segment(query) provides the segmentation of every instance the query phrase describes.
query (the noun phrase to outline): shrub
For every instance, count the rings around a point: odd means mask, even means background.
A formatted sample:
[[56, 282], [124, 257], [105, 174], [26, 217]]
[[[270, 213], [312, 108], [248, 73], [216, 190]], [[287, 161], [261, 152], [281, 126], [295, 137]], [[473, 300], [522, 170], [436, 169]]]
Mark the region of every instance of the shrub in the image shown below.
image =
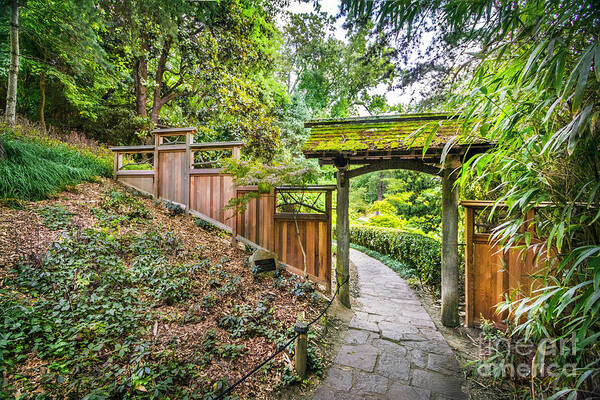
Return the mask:
[[350, 241], [355, 244], [362, 246], [386, 255], [403, 263], [406, 263], [415, 268], [417, 275], [423, 284], [431, 286], [439, 286], [440, 282], [441, 256], [441, 244], [436, 240], [429, 237], [413, 233], [409, 233], [396, 229], [392, 229], [380, 227], [354, 225], [350, 227]]
[[378, 260], [399, 274], [402, 278], [407, 279], [416, 278], [416, 270], [411, 266], [404, 262], [399, 261], [388, 256], [380, 253], [376, 251], [357, 244], [351, 243], [350, 247], [360, 251]]

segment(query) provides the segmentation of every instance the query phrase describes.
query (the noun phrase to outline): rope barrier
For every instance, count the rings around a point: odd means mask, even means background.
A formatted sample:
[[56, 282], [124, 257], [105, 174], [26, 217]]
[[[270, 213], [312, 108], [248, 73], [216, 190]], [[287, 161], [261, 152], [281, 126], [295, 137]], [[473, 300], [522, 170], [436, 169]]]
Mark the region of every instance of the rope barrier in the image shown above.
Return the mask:
[[[284, 346], [280, 348], [274, 353], [269, 357], [240, 379], [238, 381], [231, 385], [214, 400], [220, 400], [232, 392], [234, 388], [238, 385], [243, 382], [252, 375], [273, 359], [294, 342], [294, 341], [301, 333], [296, 333]], [[317, 317], [316, 317], [309, 323], [306, 326], [307, 329], [323, 316], [327, 311], [333, 302], [335, 298], [338, 294], [341, 287], [349, 282], [349, 277], [347, 277], [345, 281], [340, 284], [338, 281], [337, 287], [335, 292], [331, 299], [326, 306]]]

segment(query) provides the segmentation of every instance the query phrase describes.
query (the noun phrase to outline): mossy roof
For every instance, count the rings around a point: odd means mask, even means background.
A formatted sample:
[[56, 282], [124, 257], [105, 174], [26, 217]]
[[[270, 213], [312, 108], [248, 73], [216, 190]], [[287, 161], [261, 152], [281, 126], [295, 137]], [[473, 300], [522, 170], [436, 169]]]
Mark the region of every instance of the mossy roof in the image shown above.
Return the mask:
[[[362, 118], [328, 119], [322, 119], [307, 121], [304, 126], [311, 129], [310, 136], [303, 149], [304, 153], [309, 157], [318, 157], [325, 154], [352, 154], [356, 155], [380, 153], [397, 154], [418, 153], [430, 139], [427, 153], [438, 153], [454, 137], [460, 134], [463, 127], [463, 121], [446, 114], [422, 113], [424, 114], [409, 114]], [[474, 144], [486, 147], [486, 141], [479, 137], [469, 137], [461, 134], [454, 147], [468, 147]]]

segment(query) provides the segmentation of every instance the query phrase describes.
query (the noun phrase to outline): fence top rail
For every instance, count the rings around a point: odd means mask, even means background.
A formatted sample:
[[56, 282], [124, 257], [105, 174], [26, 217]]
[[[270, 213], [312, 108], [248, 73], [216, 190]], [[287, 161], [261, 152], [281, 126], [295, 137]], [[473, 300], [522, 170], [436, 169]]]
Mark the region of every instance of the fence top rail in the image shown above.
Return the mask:
[[[236, 147], [244, 147], [244, 143], [240, 141], [232, 141], [230, 142], [216, 142], [196, 143], [192, 143], [189, 145], [191, 149], [195, 150], [208, 149], [214, 150], [219, 149], [228, 149]], [[115, 146], [108, 148], [114, 152], [150, 152], [155, 149], [155, 145], [138, 145], [136, 146]], [[159, 145], [159, 149], [175, 149], [177, 145], [175, 144], [163, 144]]]
[[114, 152], [136, 152], [153, 151], [155, 146], [153, 145], [139, 145], [137, 146], [118, 146], [110, 147], [109, 149]]
[[180, 132], [194, 132], [198, 130], [194, 127], [177, 127], [173, 128], [162, 128], [153, 130], [152, 133], [157, 134], [177, 133]]
[[190, 146], [191, 149], [225, 149], [237, 147], [243, 147], [245, 146], [244, 142], [240, 141], [232, 141], [228, 142], [213, 142], [195, 143], [191, 143]]

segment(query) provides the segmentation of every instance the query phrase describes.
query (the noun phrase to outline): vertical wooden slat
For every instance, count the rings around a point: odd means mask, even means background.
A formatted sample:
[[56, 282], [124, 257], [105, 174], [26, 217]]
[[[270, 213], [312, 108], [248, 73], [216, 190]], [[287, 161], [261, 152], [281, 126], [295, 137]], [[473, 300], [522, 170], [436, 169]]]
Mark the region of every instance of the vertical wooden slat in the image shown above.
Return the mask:
[[318, 232], [316, 232], [315, 228], [318, 223], [317, 221], [311, 221], [307, 223], [306, 236], [306, 240], [304, 244], [307, 257], [307, 268], [308, 272], [316, 276], [319, 276], [318, 259], [316, 261], [314, 256], [318, 253], [315, 249], [315, 243], [318, 238]]
[[154, 140], [154, 146], [155, 144], [154, 153], [154, 159], [153, 157], [154, 164], [153, 168], [154, 172], [153, 193], [155, 199], [159, 199], [159, 190], [160, 174], [159, 176], [160, 160], [158, 147], [159, 143], [159, 135], [155, 133]]
[[327, 291], [329, 293], [331, 293], [331, 280], [332, 258], [332, 194], [330, 190], [326, 194], [326, 211], [327, 215], [326, 232], [326, 245], [327, 247], [325, 267], [325, 275]]
[[281, 222], [276, 220], [274, 220], [274, 235], [273, 250], [277, 255], [279, 260], [280, 259], [281, 260], [281, 238], [280, 239], [281, 231]]
[[473, 230], [474, 232], [473, 208], [469, 207], [465, 207], [465, 225], [464, 229], [465, 239], [465, 323], [467, 327], [473, 327], [474, 325], [473, 303], [474, 299], [473, 286], [474, 282], [473, 247]]
[[280, 224], [282, 225], [280, 226], [281, 232], [281, 244], [280, 242], [281, 250], [281, 259], [282, 261], [287, 263], [287, 250], [288, 246], [287, 233], [287, 226], [285, 222], [281, 220]]
[[224, 217], [224, 207], [226, 206], [225, 197], [225, 176], [221, 175], [219, 175], [217, 179], [218, 179], [219, 189], [219, 195], [217, 219], [218, 220], [223, 223], [226, 224], [227, 222]]
[[190, 171], [192, 162], [190, 146], [193, 140], [193, 135], [190, 131], [185, 135], [186, 139], [186, 147], [183, 159], [184, 164], [183, 175], [184, 180], [183, 185], [183, 191], [184, 205], [186, 206], [186, 210], [189, 211], [190, 205]]

